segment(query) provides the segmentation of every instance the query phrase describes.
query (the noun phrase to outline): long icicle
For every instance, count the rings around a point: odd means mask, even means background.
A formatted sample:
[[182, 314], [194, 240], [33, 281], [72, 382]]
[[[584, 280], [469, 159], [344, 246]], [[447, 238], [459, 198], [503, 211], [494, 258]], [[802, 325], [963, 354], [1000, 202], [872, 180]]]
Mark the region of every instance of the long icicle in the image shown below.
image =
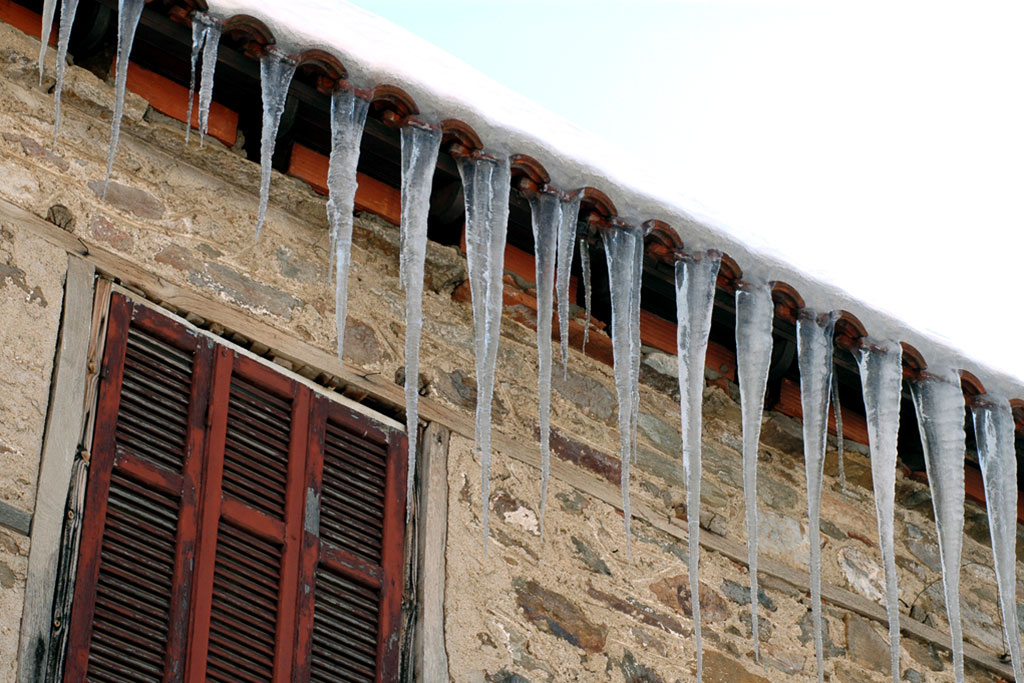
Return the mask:
[[844, 439], [843, 434], [842, 411], [839, 395], [838, 375], [833, 372], [832, 385], [832, 404], [836, 429], [838, 472], [842, 494], [847, 496], [847, 485], [844, 462]]
[[357, 166], [363, 129], [368, 108], [368, 102], [350, 90], [340, 88], [332, 94], [330, 115], [331, 127], [331, 147], [327, 181], [329, 196], [327, 204], [327, 212], [329, 227], [329, 257], [335, 280], [335, 297], [337, 344], [337, 358], [342, 362], [347, 310], [347, 292], [348, 274], [351, 262], [354, 200], [357, 187]]
[[59, 138], [61, 125], [61, 100], [66, 71], [66, 65], [71, 32], [79, 0], [62, 0], [58, 33], [57, 70], [54, 94], [55, 117], [54, 136], [54, 143]]
[[222, 27], [221, 23], [208, 14], [203, 14], [200, 19], [207, 27], [203, 53], [199, 95], [199, 123], [200, 147], [203, 146], [208, 129], [210, 108], [212, 103], [212, 97], [215, 69], [217, 63], [220, 39], [222, 34]]
[[263, 113], [261, 137], [261, 178], [256, 241], [258, 241], [265, 219], [269, 200], [269, 193], [272, 171], [272, 161], [279, 125], [285, 108], [289, 87], [297, 65], [294, 59], [274, 47], [269, 47], [260, 58]]
[[591, 261], [589, 245], [584, 237], [579, 238], [579, 250], [584, 291], [585, 307], [585, 315], [583, 341], [581, 351], [585, 355], [587, 343], [589, 339], [589, 334], [591, 314], [592, 295], [591, 286]]
[[39, 83], [41, 87], [44, 81], [45, 59], [50, 37], [52, 30], [52, 26], [56, 8], [56, 0], [44, 0], [43, 4], [41, 21], [40, 48], [38, 63], [39, 75]]
[[535, 276], [537, 299], [538, 399], [538, 414], [542, 480], [541, 488], [540, 529], [543, 536], [550, 465], [550, 414], [551, 392], [553, 292], [555, 281], [556, 260], [562, 256], [559, 243], [563, 204], [557, 195], [545, 192], [537, 192], [530, 197], [535, 254]]
[[475, 446], [481, 460], [481, 479], [483, 542], [486, 555], [488, 546], [491, 443], [491, 417], [502, 308], [504, 255], [507, 232], [510, 185], [510, 166], [507, 158], [496, 159], [464, 157], [458, 161], [465, 194], [467, 260], [474, 321], [477, 385], [477, 401], [475, 421]]
[[627, 558], [631, 557], [630, 465], [634, 441], [633, 408], [633, 393], [637, 390], [633, 379], [631, 351], [634, 314], [633, 307], [640, 305], [634, 294], [636, 288], [634, 283], [640, 276], [640, 264], [637, 260], [636, 242], [642, 242], [642, 235], [638, 229], [624, 227], [601, 231], [608, 271], [612, 326], [613, 366], [618, 404], [618, 427], [619, 431], [621, 468], [620, 482], [626, 539]]
[[418, 429], [419, 363], [422, 328], [423, 296], [429, 205], [433, 174], [436, 167], [442, 137], [441, 128], [409, 123], [401, 130], [402, 170], [401, 238], [400, 266], [401, 283], [405, 291], [405, 379], [404, 383], [409, 462], [407, 474], [406, 521], [411, 517], [417, 457]]
[[103, 197], [105, 201], [120, 135], [126, 87], [129, 58], [139, 20], [145, 5], [145, 0], [118, 0], [118, 39], [115, 81], [115, 101], [112, 115], [111, 134], [104, 185]]
[[630, 346], [630, 384], [632, 395], [632, 409], [631, 413], [632, 429], [632, 462], [636, 464], [638, 456], [638, 423], [640, 398], [639, 389], [639, 374], [641, 362], [640, 307], [642, 284], [642, 267], [645, 229], [641, 229], [639, 237], [634, 244], [634, 262], [633, 279], [630, 290], [632, 298], [631, 309]]
[[702, 635], [699, 582], [699, 554], [701, 474], [702, 406], [705, 362], [718, 274], [721, 258], [718, 252], [710, 252], [683, 257], [675, 262], [675, 277], [677, 324], [677, 359], [679, 378], [684, 477], [686, 484], [688, 543], [688, 569], [696, 653], [696, 679], [702, 681]]
[[187, 112], [185, 122], [185, 145], [188, 145], [190, 138], [192, 117], [195, 94], [197, 62], [207, 36], [207, 28], [199, 19], [201, 12], [194, 12], [191, 18], [192, 24], [192, 40], [190, 58], [190, 82], [188, 94]]
[[569, 326], [569, 290], [571, 267], [576, 240], [577, 220], [583, 192], [577, 192], [568, 201], [560, 202], [559, 219], [557, 230], [557, 273], [556, 286], [558, 305], [558, 314], [563, 374], [567, 376]]
[[910, 385], [918, 420], [936, 523], [946, 609], [950, 631], [955, 680], [960, 683], [964, 682], [962, 629], [960, 613], [959, 584], [964, 518], [964, 468], [965, 446], [964, 417], [965, 406], [958, 373], [953, 369], [936, 374], [930, 367], [926, 377]]
[[898, 588], [898, 575], [896, 566], [894, 542], [894, 513], [895, 475], [902, 383], [902, 348], [898, 341], [872, 342], [855, 352], [862, 386], [870, 449], [870, 459], [878, 533], [884, 568], [886, 605], [889, 627], [891, 676], [894, 683], [900, 681], [900, 638]]
[[742, 417], [743, 469], [751, 608], [751, 624], [755, 661], [759, 662], [758, 577], [757, 572], [758, 546], [757, 479], [758, 448], [773, 342], [772, 338], [774, 309], [770, 287], [764, 283], [740, 282], [736, 292], [736, 331], [737, 363]]
[[1009, 401], [1003, 398], [981, 396], [976, 398], [973, 407], [974, 426], [985, 491], [985, 497], [1004, 634], [1016, 681], [1024, 681], [1024, 672], [1016, 607], [1016, 538], [1017, 516], [1017, 465], [1015, 453], [1015, 425]]
[[803, 437], [809, 520], [809, 564], [812, 613], [818, 681], [822, 683], [824, 678], [821, 602], [820, 545], [820, 512], [826, 443], [829, 400], [833, 367], [833, 338], [835, 315], [831, 314], [815, 317], [813, 313], [805, 309], [797, 319], [798, 360], [800, 373], [801, 402], [803, 419]]

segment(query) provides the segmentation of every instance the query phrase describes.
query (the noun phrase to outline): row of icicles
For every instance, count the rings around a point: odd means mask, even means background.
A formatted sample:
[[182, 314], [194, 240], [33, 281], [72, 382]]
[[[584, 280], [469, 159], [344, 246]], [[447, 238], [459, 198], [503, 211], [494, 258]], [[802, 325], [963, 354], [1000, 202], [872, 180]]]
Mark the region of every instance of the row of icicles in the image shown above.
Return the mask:
[[[503, 270], [511, 176], [508, 158], [458, 158], [465, 196], [467, 257], [472, 300], [478, 392], [475, 447], [481, 461], [482, 519], [485, 548], [488, 532], [491, 411], [502, 308]], [[918, 419], [933, 500], [956, 681], [963, 681], [962, 637], [959, 610], [959, 576], [964, 518], [964, 399], [956, 371], [928, 372], [910, 387]], [[698, 568], [703, 370], [721, 255], [711, 252], [681, 256], [675, 266], [678, 329], [677, 350], [689, 546], [688, 564], [691, 595], [699, 595]], [[860, 371], [868, 427], [875, 505], [885, 578], [893, 681], [899, 681], [899, 615], [894, 544], [894, 492], [902, 376], [902, 348], [897, 341], [869, 340], [854, 352]], [[400, 280], [406, 294], [406, 357], [405, 390], [409, 444], [408, 501], [412, 501], [418, 429], [418, 373], [429, 195], [442, 137], [438, 126], [411, 122], [400, 130], [402, 158]], [[536, 259], [539, 409], [542, 482], [540, 524], [543, 531], [549, 473], [553, 290], [557, 295], [563, 373], [568, 363], [569, 273], [576, 241], [581, 192], [566, 196], [546, 188], [530, 196]], [[1016, 678], [1023, 680], [1015, 601], [1017, 483], [1013, 420], [1007, 399], [981, 395], [972, 406], [987, 505], [1004, 632]], [[742, 453], [748, 539], [752, 636], [755, 658], [759, 660], [756, 478], [757, 450], [771, 353], [774, 310], [769, 282], [739, 282], [736, 293], [736, 336], [743, 439]], [[628, 555], [630, 544], [629, 464], [636, 459], [640, 353], [639, 327], [643, 234], [639, 228], [624, 226], [601, 233], [607, 257], [611, 302], [614, 373], [619, 409], [622, 502]], [[819, 521], [830, 395], [836, 394], [833, 373], [833, 313], [815, 315], [805, 309], [796, 321], [810, 537], [810, 586], [818, 680], [823, 681]], [[342, 356], [359, 147], [369, 102], [347, 89], [332, 94], [328, 213], [331, 259], [335, 276], [338, 359]], [[263, 115], [260, 194], [257, 237], [265, 219], [275, 137], [297, 62], [271, 47], [261, 57]], [[191, 117], [197, 60], [203, 54], [199, 96], [200, 145], [206, 134], [222, 23], [205, 13], [194, 13], [188, 121]], [[109, 181], [118, 140], [125, 93], [127, 59], [145, 0], [119, 0], [116, 91], [106, 177]], [[78, 0], [61, 0], [55, 97], [55, 137], [60, 131], [60, 104], [70, 32]], [[700, 600], [692, 600], [698, 681], [702, 672]], [[45, 0], [40, 65], [40, 78], [56, 0]], [[590, 266], [588, 249], [581, 247], [587, 326], [590, 319]]]

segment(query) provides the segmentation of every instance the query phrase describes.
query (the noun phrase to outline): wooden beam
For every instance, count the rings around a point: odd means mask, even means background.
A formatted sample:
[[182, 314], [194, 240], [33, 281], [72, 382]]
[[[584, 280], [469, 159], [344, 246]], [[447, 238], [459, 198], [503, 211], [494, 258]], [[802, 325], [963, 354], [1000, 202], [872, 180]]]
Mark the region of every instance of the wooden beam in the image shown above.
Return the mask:
[[418, 586], [417, 594], [418, 616], [416, 627], [415, 666], [415, 680], [432, 681], [449, 681], [448, 661], [445, 646], [444, 600], [446, 576], [446, 548], [448, 501], [448, 484], [447, 461], [450, 431], [436, 421], [425, 428], [422, 443], [422, 453], [419, 459], [420, 477], [419, 521], [421, 528], [418, 537]]
[[[340, 382], [381, 402], [397, 406], [404, 405], [403, 388], [379, 374], [363, 375], [339, 364], [335, 354], [295, 338], [288, 332], [256, 319], [223, 303], [207, 298], [166, 280], [89, 241], [74, 236], [6, 200], [0, 200], [0, 223], [14, 223], [73, 253], [80, 254], [95, 265], [97, 271], [118, 279], [157, 302], [164, 302], [180, 310], [188, 311], [256, 340], [275, 350], [278, 356], [321, 369], [337, 377]], [[620, 489], [556, 457], [551, 464], [552, 476], [594, 498], [621, 510]], [[474, 439], [475, 428], [473, 416], [461, 413], [427, 397], [420, 398], [420, 419], [436, 422], [469, 439]], [[834, 605], [887, 625], [887, 615], [882, 607], [852, 592], [823, 582], [822, 597]], [[492, 448], [505, 456], [539, 469], [539, 454], [532, 439], [524, 441], [495, 430], [492, 435]], [[671, 520], [666, 512], [656, 510], [640, 497], [634, 497], [633, 516], [678, 539], [686, 541], [686, 532]], [[701, 535], [701, 545], [742, 565], [746, 564], [746, 545], [704, 531]], [[759, 561], [759, 573], [773, 576], [802, 590], [810, 584], [807, 573], [763, 557]], [[1012, 681], [1013, 670], [996, 655], [965, 643], [964, 656], [978, 665]], [[901, 622], [901, 629], [906, 634], [945, 649], [949, 647], [949, 635], [905, 617]]]
[[[41, 15], [11, 0], [0, 0], [0, 21], [8, 24], [35, 38], [40, 38], [41, 33], [42, 19]], [[52, 26], [47, 45], [56, 46], [57, 42], [57, 26]]]
[[[143, 67], [129, 61], [126, 85], [127, 89], [143, 97], [156, 110], [183, 123], [188, 115], [188, 105], [189, 93], [187, 88]], [[232, 110], [216, 102], [211, 102], [208, 121], [208, 135], [219, 140], [228, 147], [232, 147], [237, 140], [238, 114]], [[198, 131], [199, 125], [198, 93], [193, 93], [193, 104], [190, 126]]]
[[10, 529], [25, 536], [29, 536], [33, 515], [0, 500], [0, 526]]
[[95, 271], [93, 265], [80, 257], [68, 255], [62, 318], [35, 502], [19, 650], [19, 682], [40, 681], [45, 670], [50, 641], [53, 598], [65, 511], [72, 469], [82, 430], [87, 359], [91, 333]]
[[[357, 173], [357, 188], [355, 198], [355, 210], [376, 214], [395, 226], [399, 225], [401, 220], [401, 191], [363, 173]], [[315, 192], [324, 195], [328, 194], [327, 179], [329, 164], [328, 157], [297, 143], [293, 143], [292, 152], [287, 173], [308, 183]]]

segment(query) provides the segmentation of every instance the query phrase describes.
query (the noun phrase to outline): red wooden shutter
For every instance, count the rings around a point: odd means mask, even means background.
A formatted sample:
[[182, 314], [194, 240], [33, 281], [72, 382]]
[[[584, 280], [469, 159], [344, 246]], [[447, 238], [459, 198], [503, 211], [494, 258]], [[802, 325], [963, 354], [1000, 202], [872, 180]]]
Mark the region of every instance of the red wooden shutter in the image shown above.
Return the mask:
[[298, 574], [311, 390], [251, 359], [221, 348], [216, 363], [201, 534], [190, 677], [195, 680], [225, 681], [289, 681], [293, 679]]
[[[405, 502], [406, 442], [404, 434], [384, 428], [364, 416], [358, 415], [338, 403], [325, 402], [327, 415], [322, 451], [314, 451], [309, 488], [313, 496], [319, 494], [319, 511], [313, 505], [306, 523], [306, 560], [303, 573], [304, 589], [309, 585], [312, 602], [312, 630], [300, 641], [301, 675], [313, 681], [391, 681], [398, 677]], [[299, 633], [307, 634], [308, 626]]]
[[406, 463], [404, 435], [312, 392], [310, 388], [118, 294], [111, 304], [65, 672], [69, 681], [191, 681], [394, 680], [398, 675], [398, 634], [401, 605]]
[[196, 529], [196, 491], [200, 472], [212, 344], [146, 308], [133, 305], [121, 295], [114, 295], [111, 306], [88, 488], [65, 674], [66, 680], [133, 681], [180, 680]]

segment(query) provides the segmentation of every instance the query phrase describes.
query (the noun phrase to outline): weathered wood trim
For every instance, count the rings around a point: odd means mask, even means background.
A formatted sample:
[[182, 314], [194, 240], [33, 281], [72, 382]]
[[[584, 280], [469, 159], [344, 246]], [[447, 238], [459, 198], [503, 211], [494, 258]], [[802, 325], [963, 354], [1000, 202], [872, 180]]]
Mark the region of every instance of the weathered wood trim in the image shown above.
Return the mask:
[[33, 515], [0, 500], [0, 526], [8, 528], [25, 536], [29, 536]]
[[[384, 403], [404, 405], [403, 389], [383, 376], [371, 374], [365, 376], [340, 365], [335, 354], [294, 338], [290, 333], [254, 318], [238, 310], [174, 284], [95, 244], [70, 234], [8, 201], [0, 199], [0, 223], [15, 223], [48, 241], [92, 262], [98, 271], [136, 289], [154, 301], [193, 313], [260, 342], [276, 351], [279, 357], [333, 374], [340, 382]], [[553, 459], [551, 466], [552, 476], [597, 499], [621, 510], [619, 489], [561, 460]], [[428, 397], [421, 397], [419, 407], [421, 420], [438, 423], [469, 439], [475, 438], [473, 416], [462, 414]], [[830, 603], [886, 625], [887, 615], [882, 607], [852, 592], [823, 583], [821, 596]], [[539, 456], [533, 440], [521, 441], [495, 430], [492, 436], [492, 446], [495, 451], [520, 462], [539, 468]], [[681, 540], [687, 540], [686, 532], [674, 524], [664, 512], [654, 510], [644, 500], [633, 499], [633, 516]], [[701, 545], [741, 564], [746, 565], [746, 546], [709, 532], [701, 533]], [[807, 573], [762, 557], [758, 571], [776, 577], [800, 589], [809, 586]], [[996, 655], [965, 643], [964, 657], [1011, 681], [1013, 670]], [[901, 630], [906, 634], [945, 649], [949, 647], [949, 635], [911, 619], [902, 619]]]
[[40, 681], [45, 671], [50, 642], [54, 590], [71, 473], [82, 429], [88, 352], [91, 332], [95, 270], [92, 264], [76, 256], [68, 255], [62, 317], [34, 509], [19, 651], [19, 682]]
[[450, 431], [437, 422], [429, 424], [424, 432], [419, 463], [420, 484], [418, 505], [420, 526], [418, 536], [417, 618], [415, 638], [415, 679], [425, 681], [449, 681], [448, 661], [445, 646], [445, 628], [444, 609], [446, 570], [446, 547], [448, 504], [448, 487], [447, 460]]

